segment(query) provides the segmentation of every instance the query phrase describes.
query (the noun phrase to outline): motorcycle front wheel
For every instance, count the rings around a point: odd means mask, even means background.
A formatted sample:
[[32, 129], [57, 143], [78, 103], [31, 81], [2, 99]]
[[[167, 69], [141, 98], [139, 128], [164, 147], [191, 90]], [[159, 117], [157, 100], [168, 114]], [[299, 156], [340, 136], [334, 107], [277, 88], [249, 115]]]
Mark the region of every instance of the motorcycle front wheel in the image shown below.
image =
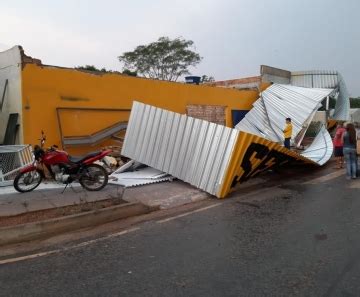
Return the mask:
[[102, 189], [107, 185], [108, 181], [108, 175], [106, 171], [102, 166], [95, 164], [91, 164], [84, 167], [82, 171], [81, 176], [79, 179], [79, 183], [80, 183], [82, 187], [89, 191], [98, 191]]
[[42, 180], [42, 175], [39, 171], [35, 170], [32, 171], [24, 173], [20, 173], [15, 177], [14, 182], [14, 187], [18, 192], [22, 193], [29, 192], [33, 190], [39, 186]]

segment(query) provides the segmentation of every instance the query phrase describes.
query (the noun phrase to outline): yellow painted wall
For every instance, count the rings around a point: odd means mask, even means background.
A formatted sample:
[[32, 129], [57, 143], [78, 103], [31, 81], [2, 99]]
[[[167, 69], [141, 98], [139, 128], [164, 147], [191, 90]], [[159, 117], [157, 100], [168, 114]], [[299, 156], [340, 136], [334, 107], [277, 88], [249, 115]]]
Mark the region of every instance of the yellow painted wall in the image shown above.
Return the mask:
[[276, 166], [280, 166], [288, 163], [297, 161], [314, 165], [318, 165], [317, 163], [300, 155], [299, 153], [293, 150], [289, 150], [279, 144], [249, 133], [243, 132], [242, 131], [238, 134], [229, 163], [224, 176], [224, 180], [220, 189], [216, 196], [223, 199], [228, 194], [236, 189], [237, 185], [255, 176], [260, 173]]
[[[139, 101], [176, 112], [186, 113], [186, 105], [191, 104], [223, 105], [227, 106], [226, 115], [226, 122], [228, 126], [232, 126], [231, 109], [246, 110], [251, 109], [252, 103], [258, 98], [258, 92], [251, 90], [237, 90], [222, 88], [190, 85], [138, 78], [113, 74], [92, 74], [65, 68], [26, 64], [22, 72], [23, 115], [24, 143], [37, 144], [41, 129], [47, 134], [47, 145], [55, 144], [61, 147], [61, 143], [56, 111], [56, 107], [122, 109], [130, 109], [134, 100]], [[61, 119], [64, 136], [75, 136], [91, 134], [119, 121], [128, 120], [129, 111], [105, 111], [101, 112], [93, 111], [81, 111], [67, 110], [61, 112]], [[66, 149], [71, 153], [78, 154], [94, 150], [94, 148], [84, 147], [70, 147]], [[111, 144], [111, 140], [100, 145]]]

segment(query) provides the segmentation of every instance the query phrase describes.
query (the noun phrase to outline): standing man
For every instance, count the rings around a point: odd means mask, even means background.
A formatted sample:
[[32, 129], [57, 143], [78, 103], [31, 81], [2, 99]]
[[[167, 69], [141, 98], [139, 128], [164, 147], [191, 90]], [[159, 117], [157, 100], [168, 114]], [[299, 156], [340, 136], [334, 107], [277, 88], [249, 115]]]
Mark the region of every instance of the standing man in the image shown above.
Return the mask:
[[290, 149], [290, 140], [292, 135], [292, 131], [293, 127], [292, 128], [291, 118], [286, 118], [286, 123], [285, 128], [283, 132], [284, 134], [284, 147], [287, 147], [285, 148]]
[[335, 167], [338, 169], [343, 168], [344, 161], [343, 146], [343, 134], [345, 133], [346, 129], [344, 128], [342, 123], [339, 123], [336, 129], [335, 135], [333, 139], [334, 150], [334, 154], [336, 159], [337, 166]]

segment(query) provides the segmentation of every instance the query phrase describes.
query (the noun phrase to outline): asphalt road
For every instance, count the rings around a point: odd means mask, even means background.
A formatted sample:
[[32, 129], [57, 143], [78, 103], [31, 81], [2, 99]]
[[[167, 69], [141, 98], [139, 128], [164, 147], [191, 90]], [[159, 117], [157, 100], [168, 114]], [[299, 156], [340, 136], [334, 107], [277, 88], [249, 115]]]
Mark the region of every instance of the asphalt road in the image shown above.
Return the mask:
[[292, 183], [261, 189], [245, 202], [237, 196], [220, 203], [215, 201], [193, 213], [180, 217], [170, 217], [166, 220], [152, 220], [138, 225], [136, 229], [109, 238], [37, 258], [0, 265], [0, 296], [346, 296], [360, 296], [360, 199], [359, 194], [360, 180], [347, 181], [344, 176], [326, 177], [311, 184], [305, 184], [294, 179]]

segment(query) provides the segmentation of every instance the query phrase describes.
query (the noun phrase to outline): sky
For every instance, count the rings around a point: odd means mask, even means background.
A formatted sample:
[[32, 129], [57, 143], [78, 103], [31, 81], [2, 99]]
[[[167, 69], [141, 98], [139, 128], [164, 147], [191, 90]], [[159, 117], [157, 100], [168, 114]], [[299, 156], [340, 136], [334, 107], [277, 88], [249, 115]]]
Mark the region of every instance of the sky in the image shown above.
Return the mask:
[[195, 69], [191, 69], [192, 74], [214, 76], [216, 80], [231, 79], [258, 75], [262, 64], [293, 71], [308, 70], [337, 70], [343, 75], [352, 96], [360, 96], [360, 27], [359, 22], [360, 0], [255, 0], [180, 0], [134, 0], [130, 1], [116, 0], [64, 0], [60, 1], [50, 0], [45, 1], [39, 0], [0, 0], [0, 51], [16, 45], [22, 45], [27, 55], [41, 59], [44, 64], [71, 67], [88, 64], [115, 70], [122, 70], [117, 57], [126, 51], [130, 51], [138, 45], [153, 42], [163, 35], [172, 38], [181, 37], [192, 40], [203, 59]]

